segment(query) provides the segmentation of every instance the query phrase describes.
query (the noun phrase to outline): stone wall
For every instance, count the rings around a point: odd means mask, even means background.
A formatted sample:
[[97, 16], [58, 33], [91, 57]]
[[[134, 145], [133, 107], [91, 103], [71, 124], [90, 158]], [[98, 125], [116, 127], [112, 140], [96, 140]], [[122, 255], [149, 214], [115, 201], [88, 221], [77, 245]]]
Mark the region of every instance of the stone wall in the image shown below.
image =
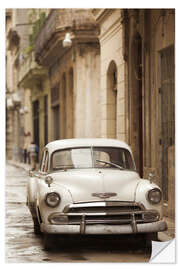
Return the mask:
[[[98, 20], [101, 29], [99, 38], [100, 42], [101, 50], [100, 59], [101, 73], [100, 71], [101, 77], [100, 79], [101, 83], [101, 137], [111, 137], [126, 141], [126, 129], [125, 106], [125, 65], [122, 52], [122, 35], [121, 12], [119, 8], [114, 10], [104, 10], [104, 17], [100, 18], [97, 17], [97, 22]], [[108, 78], [108, 71], [110, 67], [111, 63], [114, 63], [117, 72], [116, 99], [115, 104], [112, 103], [108, 97], [108, 91], [111, 91], [113, 89], [108, 89], [108, 80], [112, 80], [112, 78]], [[112, 119], [111, 113], [114, 108], [116, 105], [116, 114]], [[112, 134], [113, 125], [116, 126], [115, 130], [116, 130], [115, 134]]]

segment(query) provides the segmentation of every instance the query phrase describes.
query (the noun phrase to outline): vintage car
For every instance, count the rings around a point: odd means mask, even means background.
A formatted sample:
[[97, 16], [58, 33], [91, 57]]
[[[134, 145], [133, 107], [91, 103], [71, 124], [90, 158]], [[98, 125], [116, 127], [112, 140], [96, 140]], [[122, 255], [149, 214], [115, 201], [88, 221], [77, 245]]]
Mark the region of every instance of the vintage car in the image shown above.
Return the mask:
[[34, 224], [34, 233], [43, 233], [45, 249], [49, 247], [49, 239], [52, 234], [58, 234], [62, 235], [73, 234], [91, 235], [124, 234], [140, 234], [155, 239], [157, 232], [163, 231], [167, 229], [167, 225], [162, 216], [162, 190], [150, 179], [141, 179], [136, 169], [132, 153], [130, 147], [122, 141], [110, 139], [68, 139], [54, 141], [49, 143], [45, 146], [39, 171], [31, 171], [27, 186], [27, 204], [30, 210]]

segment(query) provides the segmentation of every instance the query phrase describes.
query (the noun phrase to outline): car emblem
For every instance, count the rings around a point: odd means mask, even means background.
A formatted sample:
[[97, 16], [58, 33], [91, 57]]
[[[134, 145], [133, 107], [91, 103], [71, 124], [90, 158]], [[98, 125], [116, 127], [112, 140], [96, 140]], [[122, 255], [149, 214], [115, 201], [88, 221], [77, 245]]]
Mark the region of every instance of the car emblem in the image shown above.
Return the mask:
[[92, 193], [92, 196], [102, 198], [100, 199], [104, 199], [112, 197], [117, 195], [117, 193]]

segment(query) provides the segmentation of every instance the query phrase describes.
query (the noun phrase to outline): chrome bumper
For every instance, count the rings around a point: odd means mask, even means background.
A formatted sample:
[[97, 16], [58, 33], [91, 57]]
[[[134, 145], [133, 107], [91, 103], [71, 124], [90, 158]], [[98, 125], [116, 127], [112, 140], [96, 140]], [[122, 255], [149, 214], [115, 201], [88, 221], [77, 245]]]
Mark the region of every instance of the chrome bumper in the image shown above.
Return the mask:
[[135, 226], [131, 224], [121, 225], [111, 225], [97, 224], [89, 225], [82, 222], [80, 225], [62, 225], [46, 224], [42, 223], [41, 226], [41, 230], [43, 233], [54, 234], [92, 234], [96, 235], [107, 234], [126, 234], [143, 233], [147, 233], [158, 232], [167, 230], [167, 225], [165, 221], [164, 220], [160, 220], [160, 221], [150, 223], [136, 224], [136, 228], [133, 227]]

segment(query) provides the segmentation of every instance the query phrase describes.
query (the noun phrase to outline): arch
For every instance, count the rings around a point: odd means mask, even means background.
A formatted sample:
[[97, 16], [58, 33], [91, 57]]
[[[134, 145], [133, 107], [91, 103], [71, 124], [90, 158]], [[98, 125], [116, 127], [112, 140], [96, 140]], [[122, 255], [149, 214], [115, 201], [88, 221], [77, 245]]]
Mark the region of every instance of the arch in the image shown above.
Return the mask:
[[107, 115], [107, 137], [110, 138], [116, 138], [116, 134], [117, 118], [117, 66], [115, 62], [115, 61], [112, 60], [109, 65], [108, 67], [107, 74], [107, 92], [106, 101], [107, 111], [106, 109]]

